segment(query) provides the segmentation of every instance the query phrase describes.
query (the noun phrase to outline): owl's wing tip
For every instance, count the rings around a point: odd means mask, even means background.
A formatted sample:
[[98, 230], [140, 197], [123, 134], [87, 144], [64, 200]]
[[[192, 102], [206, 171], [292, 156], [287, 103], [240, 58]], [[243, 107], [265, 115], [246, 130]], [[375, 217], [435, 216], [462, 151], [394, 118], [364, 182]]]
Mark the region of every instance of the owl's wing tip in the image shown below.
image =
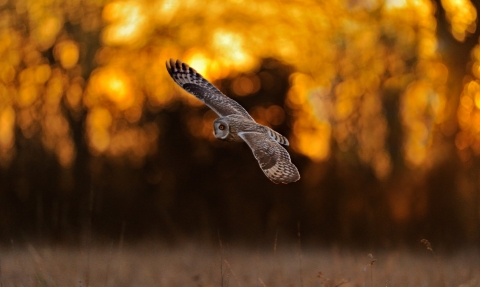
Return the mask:
[[179, 60], [176, 61], [172, 58], [169, 59], [171, 60], [166, 61], [166, 67], [168, 71], [171, 76], [173, 75], [173, 73], [177, 72], [181, 69], [178, 64]]
[[172, 67], [170, 63], [172, 60], [171, 58], [169, 62], [168, 59], [165, 64], [166, 66], [166, 68], [170, 75], [172, 74]]
[[168, 61], [166, 61], [166, 65], [167, 69], [169, 72], [186, 71], [193, 70], [195, 73], [196, 71], [187, 64], [179, 59], [174, 60], [173, 58], [169, 58], [171, 59]]

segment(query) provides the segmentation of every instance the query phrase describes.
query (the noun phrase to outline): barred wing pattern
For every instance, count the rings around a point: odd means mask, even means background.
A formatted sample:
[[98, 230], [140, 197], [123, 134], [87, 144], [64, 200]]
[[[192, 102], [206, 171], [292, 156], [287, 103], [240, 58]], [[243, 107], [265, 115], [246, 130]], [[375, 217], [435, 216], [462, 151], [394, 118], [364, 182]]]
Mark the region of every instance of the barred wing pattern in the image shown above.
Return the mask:
[[270, 128], [267, 127], [267, 132], [270, 137], [277, 142], [283, 145], [288, 146], [289, 146], [289, 142], [287, 138], [275, 131]]
[[166, 62], [166, 67], [170, 75], [178, 85], [188, 92], [192, 94], [203, 102], [221, 117], [236, 114], [243, 116], [248, 119], [254, 121], [253, 119], [243, 107], [235, 101], [225, 95], [187, 64], [179, 60], [175, 61], [172, 59]]
[[286, 149], [282, 147], [279, 143], [275, 141], [266, 134], [254, 132], [240, 132], [238, 134], [250, 147], [261, 168], [267, 177], [273, 182], [277, 184], [280, 183], [288, 183], [297, 181], [300, 179], [300, 175], [295, 165], [291, 161], [290, 157]]

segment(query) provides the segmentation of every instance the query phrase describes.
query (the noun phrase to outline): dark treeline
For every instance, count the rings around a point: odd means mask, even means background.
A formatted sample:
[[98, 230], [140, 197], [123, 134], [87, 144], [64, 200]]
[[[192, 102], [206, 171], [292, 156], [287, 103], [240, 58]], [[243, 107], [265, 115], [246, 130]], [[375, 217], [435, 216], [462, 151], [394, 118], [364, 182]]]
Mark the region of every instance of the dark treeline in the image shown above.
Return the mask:
[[[158, 142], [158, 152], [146, 158], [142, 166], [133, 166], [123, 159], [89, 155], [82, 136], [77, 137], [79, 149], [75, 164], [67, 171], [59, 165], [56, 158], [42, 147], [38, 139], [25, 139], [18, 130], [16, 144], [17, 152], [11, 164], [0, 172], [0, 235], [3, 242], [35, 240], [66, 243], [79, 242], [91, 233], [98, 240], [115, 240], [121, 237], [132, 240], [154, 238], [170, 242], [197, 240], [216, 243], [219, 235], [226, 240], [270, 244], [276, 236], [288, 240], [296, 240], [298, 229], [305, 243], [320, 244], [342, 243], [346, 244], [384, 246], [417, 243], [423, 238], [449, 246], [477, 242], [479, 234], [478, 215], [478, 186], [474, 202], [461, 201], [465, 182], [476, 183], [478, 171], [475, 161], [468, 166], [459, 160], [454, 143], [445, 144], [442, 159], [429, 169], [413, 170], [406, 167], [399, 157], [389, 178], [379, 181], [370, 168], [357, 161], [353, 152], [335, 150], [328, 162], [316, 163], [292, 152], [292, 160], [299, 168], [303, 178], [300, 182], [287, 185], [276, 185], [270, 182], [260, 170], [247, 145], [204, 140], [193, 137], [188, 130], [185, 117], [192, 113], [204, 114], [206, 107], [194, 108], [179, 103], [163, 110], [144, 109], [144, 121], [155, 121], [162, 132]], [[278, 83], [284, 83], [280, 93], [285, 95], [288, 88], [287, 81], [290, 69], [273, 60], [266, 60], [269, 68], [261, 68], [273, 76]], [[261, 97], [236, 98], [247, 110], [263, 101], [280, 104], [285, 100], [260, 89]], [[407, 214], [396, 218], [392, 208], [397, 204], [407, 204]], [[288, 136], [291, 131], [288, 118], [277, 130]], [[398, 105], [385, 103], [388, 112], [397, 113]], [[390, 150], [395, 151], [401, 143], [391, 140]], [[83, 122], [72, 122], [81, 131]]]

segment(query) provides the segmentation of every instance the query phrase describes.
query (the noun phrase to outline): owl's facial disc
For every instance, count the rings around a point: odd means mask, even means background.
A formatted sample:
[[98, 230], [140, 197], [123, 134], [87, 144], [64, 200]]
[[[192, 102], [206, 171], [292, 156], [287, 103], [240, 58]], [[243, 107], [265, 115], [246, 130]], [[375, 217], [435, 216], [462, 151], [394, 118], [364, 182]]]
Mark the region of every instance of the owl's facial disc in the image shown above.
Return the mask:
[[216, 119], [214, 122], [214, 134], [217, 139], [220, 139], [225, 140], [229, 134], [229, 132], [228, 123], [226, 122], [222, 119]]

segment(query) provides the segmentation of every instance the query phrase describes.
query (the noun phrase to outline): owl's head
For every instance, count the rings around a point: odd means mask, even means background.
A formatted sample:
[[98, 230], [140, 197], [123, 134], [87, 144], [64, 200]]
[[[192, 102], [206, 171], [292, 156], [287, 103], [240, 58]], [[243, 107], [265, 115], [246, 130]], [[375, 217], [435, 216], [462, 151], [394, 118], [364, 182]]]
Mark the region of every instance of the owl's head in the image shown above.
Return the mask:
[[230, 129], [228, 121], [227, 121], [223, 118], [217, 118], [214, 122], [214, 134], [217, 139], [226, 140], [230, 133]]

